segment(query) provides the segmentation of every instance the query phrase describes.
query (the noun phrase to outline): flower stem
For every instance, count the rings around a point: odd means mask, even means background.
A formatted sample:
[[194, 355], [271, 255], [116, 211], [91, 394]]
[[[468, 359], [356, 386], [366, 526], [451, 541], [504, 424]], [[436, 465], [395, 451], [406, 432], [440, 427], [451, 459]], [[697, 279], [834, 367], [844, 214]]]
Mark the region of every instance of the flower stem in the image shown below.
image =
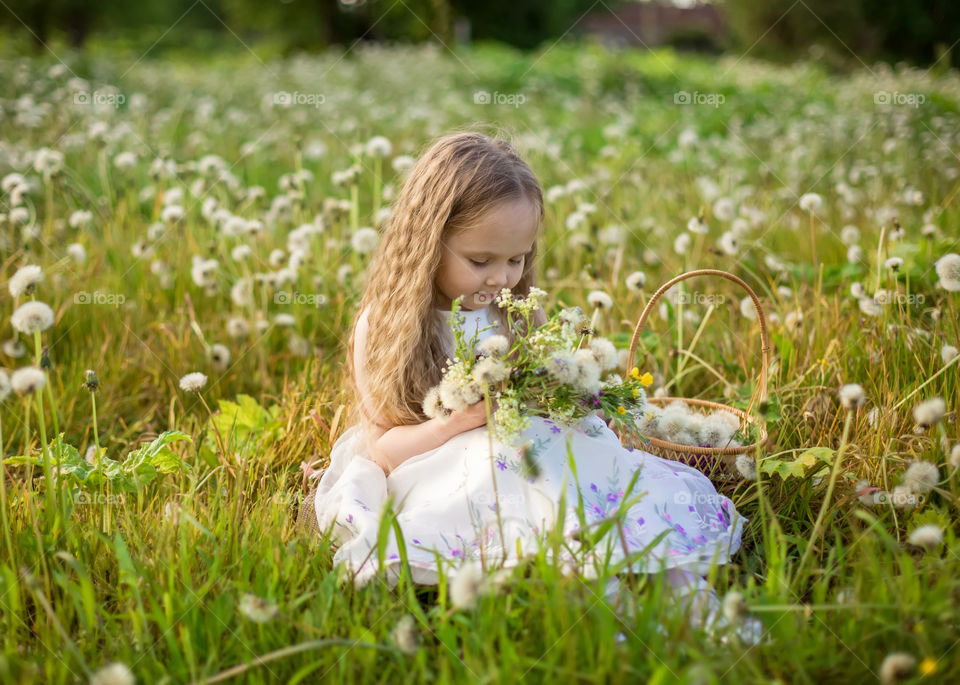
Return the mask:
[[845, 422], [840, 445], [835, 455], [833, 468], [831, 472], [826, 494], [820, 508], [810, 539], [798, 565], [794, 577], [795, 581], [799, 578], [803, 570], [805, 562], [809, 558], [817, 539], [820, 535], [822, 526], [840, 470], [843, 453], [847, 443], [854, 416], [855, 411], [848, 411]]

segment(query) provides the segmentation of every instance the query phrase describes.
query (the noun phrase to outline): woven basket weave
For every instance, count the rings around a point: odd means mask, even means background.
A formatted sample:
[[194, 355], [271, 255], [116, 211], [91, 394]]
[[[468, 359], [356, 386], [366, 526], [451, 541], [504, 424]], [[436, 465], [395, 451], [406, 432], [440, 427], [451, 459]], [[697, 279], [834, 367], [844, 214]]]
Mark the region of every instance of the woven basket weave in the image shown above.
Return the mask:
[[719, 276], [737, 283], [747, 291], [756, 310], [760, 329], [761, 345], [761, 364], [758, 379], [746, 411], [719, 403], [705, 400], [678, 397], [648, 398], [650, 404], [665, 406], [674, 401], [681, 400], [694, 411], [705, 414], [715, 409], [725, 410], [741, 418], [741, 428], [754, 423], [759, 429], [759, 438], [756, 442], [741, 446], [717, 447], [704, 447], [681, 444], [650, 437], [640, 440], [634, 434], [618, 435], [625, 446], [639, 448], [664, 458], [679, 461], [700, 470], [717, 484], [737, 479], [732, 465], [738, 455], [751, 453], [767, 444], [768, 435], [764, 424], [750, 414], [751, 409], [766, 399], [770, 350], [765, 316], [756, 293], [740, 278], [725, 271], [712, 269], [698, 269], [680, 274], [661, 286], [652, 296], [642, 311], [636, 326], [629, 349], [626, 375], [632, 369], [640, 334], [655, 304], [666, 291], [676, 283], [698, 276]]

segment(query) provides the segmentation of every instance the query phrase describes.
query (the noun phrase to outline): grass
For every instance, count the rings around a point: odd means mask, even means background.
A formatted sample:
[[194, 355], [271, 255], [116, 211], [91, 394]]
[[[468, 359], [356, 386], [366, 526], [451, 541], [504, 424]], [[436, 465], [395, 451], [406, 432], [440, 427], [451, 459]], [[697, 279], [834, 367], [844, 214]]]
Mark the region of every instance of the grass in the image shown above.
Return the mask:
[[[349, 54], [260, 62], [251, 56], [135, 62], [135, 56], [70, 56], [64, 70], [51, 58], [0, 60], [0, 177], [16, 171], [33, 181], [19, 206], [6, 191], [0, 200], [3, 281], [26, 263], [42, 265], [45, 278], [33, 296], [54, 308], [57, 322], [38, 338], [49, 350], [48, 389], [0, 404], [6, 520], [0, 560], [1, 679], [5, 682], [76, 682], [111, 662], [122, 662], [143, 682], [381, 680], [773, 681], [814, 682], [881, 678], [886, 655], [899, 650], [915, 657], [908, 681], [957, 678], [957, 474], [947, 461], [956, 436], [957, 362], [945, 364], [940, 349], [960, 339], [957, 293], [937, 288], [934, 262], [956, 248], [960, 167], [950, 145], [957, 129], [958, 77], [898, 68], [830, 75], [811, 62], [779, 67], [733, 58], [710, 61], [663, 52], [609, 53], [596, 46], [563, 44], [533, 57], [484, 46], [452, 56], [431, 48], [360, 48]], [[756, 646], [711, 642], [676, 611], [657, 576], [630, 578], [630, 595], [643, 609], [634, 623], [623, 625], [602, 601], [602, 581], [569, 576], [542, 550], [469, 610], [452, 607], [446, 587], [354, 585], [334, 563], [330, 539], [308, 539], [295, 529], [303, 461], [323, 463], [344, 428], [343, 345], [369, 258], [349, 246], [358, 225], [375, 225], [372, 160], [352, 154], [349, 146], [385, 134], [397, 154], [416, 154], [431, 137], [471, 121], [511, 136], [546, 188], [583, 181], [548, 202], [540, 282], [557, 305], [585, 304], [589, 289], [606, 289], [616, 306], [598, 318], [601, 332], [626, 349], [642, 306], [659, 284], [692, 268], [721, 268], [747, 279], [763, 301], [773, 345], [765, 420], [774, 442], [758, 459], [760, 480], [737, 480], [728, 492], [749, 523], [741, 550], [709, 578], [721, 594], [737, 588], [770, 637]], [[683, 284], [692, 305], [663, 300], [643, 334], [636, 362], [676, 394], [747, 406], [759, 373], [759, 325], [738, 312], [742, 291], [722, 280], [699, 279]], [[272, 289], [259, 281], [246, 301], [229, 296], [238, 279], [279, 269], [268, 255], [319, 214], [325, 230], [308, 237], [310, 253], [291, 282]], [[907, 507], [861, 504], [858, 480], [891, 494], [914, 459], [937, 463], [941, 481]], [[259, 236], [231, 236], [202, 210], [208, 197], [231, 214], [264, 222]], [[746, 223], [735, 255], [718, 249], [719, 235], [729, 227], [713, 196], [729, 197]], [[948, 414], [932, 429], [917, 431], [910, 410], [933, 395], [946, 399]], [[869, 316], [848, 293], [853, 282], [897, 294]], [[32, 167], [30, 153], [43, 147], [63, 151], [63, 170], [47, 179]], [[851, 415], [838, 406], [836, 389], [851, 381], [863, 384], [869, 404]], [[190, 277], [194, 255], [220, 261], [209, 294]], [[680, 254], [672, 246], [690, 218], [702, 212], [709, 229]], [[272, 107], [279, 91], [323, 94], [322, 106]], [[34, 339], [24, 336], [22, 358], [0, 350], [0, 364], [11, 370], [38, 362]], [[928, 550], [906, 542], [923, 523], [942, 528], [944, 542]], [[921, 107], [877, 105], [876, 91], [926, 94]], [[331, 174], [359, 160], [362, 170], [357, 192], [331, 185]], [[677, 91], [725, 94], [721, 107], [676, 105]], [[520, 107], [475, 104], [478, 90], [526, 96]], [[162, 222], [163, 197], [182, 187], [183, 221]], [[179, 377], [198, 369], [209, 376], [199, 395], [180, 390]], [[393, 631], [409, 614], [420, 646], [406, 650]], [[77, 104], [72, 69], [105, 105]], [[848, 261], [843, 225], [856, 225], [862, 260]], [[266, 602], [261, 624], [240, 608], [248, 593]], [[97, 454], [90, 392], [84, 385], [84, 370], [96, 371]], [[824, 196], [815, 216], [796, 207], [806, 191]], [[623, 279], [638, 268], [648, 276], [641, 293], [627, 289]], [[174, 176], [150, 173], [156, 156], [177, 161]], [[690, 346], [708, 295], [713, 296], [710, 322]], [[58, 457], [69, 466], [52, 488], [44, 475]], [[21, 302], [3, 288], [0, 309], [9, 315]], [[80, 208], [92, 212], [89, 223], [73, 228], [69, 218]], [[246, 320], [248, 335], [230, 336], [230, 317]], [[227, 345], [230, 362], [212, 361], [213, 344]], [[126, 172], [114, 163], [123, 150], [137, 155]], [[564, 223], [578, 208], [587, 218], [572, 231]], [[229, 255], [241, 243], [253, 248], [246, 262]], [[82, 264], [66, 251], [74, 241], [86, 248]], [[398, 176], [385, 164], [383, 181], [397, 190]], [[882, 266], [891, 255], [905, 259], [896, 273]], [[891, 240], [895, 219], [907, 232]], [[22, 224], [14, 205], [29, 209]]]

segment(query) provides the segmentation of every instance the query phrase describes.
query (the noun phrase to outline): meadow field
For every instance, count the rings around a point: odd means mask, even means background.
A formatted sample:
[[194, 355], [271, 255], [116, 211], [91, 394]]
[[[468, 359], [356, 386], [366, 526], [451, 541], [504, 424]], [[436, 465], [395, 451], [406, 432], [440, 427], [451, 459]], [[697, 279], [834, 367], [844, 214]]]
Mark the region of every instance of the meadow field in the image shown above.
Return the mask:
[[[871, 64], [836, 73], [812, 61], [777, 66], [745, 57], [707, 58], [563, 43], [527, 55], [499, 47], [369, 46], [287, 59], [245, 52], [157, 58], [118, 48], [0, 58], [0, 453], [4, 461], [0, 553], [0, 680], [7, 683], [418, 681], [715, 682], [950, 682], [960, 676], [960, 544], [957, 540], [960, 378], [960, 79], [954, 71]], [[447, 587], [352, 585], [326, 540], [307, 537], [295, 526], [308, 468], [321, 468], [345, 426], [344, 343], [390, 205], [418, 153], [436, 136], [467, 128], [512, 141], [541, 180], [546, 200], [545, 238], [539, 254], [539, 284], [549, 295], [548, 314], [604, 291], [614, 304], [596, 315], [600, 332], [626, 351], [643, 305], [663, 282], [691, 269], [719, 269], [737, 275], [759, 294], [771, 344], [766, 404], [751, 403], [760, 379], [760, 322], [745, 291], [723, 278], [697, 277], [665, 293], [641, 335], [636, 365], [654, 376], [651, 395], [703, 398], [751, 410], [771, 433], [768, 447], [740, 462], [723, 488], [749, 522], [742, 549], [709, 578], [721, 595], [764, 623], [764, 640], [753, 646], [696, 632], [668, 601], [655, 577], [630, 579], [639, 617], [624, 624], [602, 600], [602, 581], [585, 581], [539, 555], [455, 603]]]

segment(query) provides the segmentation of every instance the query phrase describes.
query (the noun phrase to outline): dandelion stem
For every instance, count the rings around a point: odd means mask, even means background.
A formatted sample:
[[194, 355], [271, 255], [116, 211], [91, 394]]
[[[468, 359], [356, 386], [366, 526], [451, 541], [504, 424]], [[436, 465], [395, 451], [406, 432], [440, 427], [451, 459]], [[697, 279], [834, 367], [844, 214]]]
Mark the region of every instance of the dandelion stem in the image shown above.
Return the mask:
[[381, 198], [382, 168], [382, 158], [378, 156], [374, 160], [374, 172], [373, 195], [373, 216], [375, 220], [380, 208]]
[[882, 252], [886, 229], [886, 225], [881, 225], [881, 232], [878, 244], [877, 253], [877, 271], [876, 286], [874, 290], [875, 294], [880, 289], [881, 283], [881, 270], [883, 262], [882, 256]]
[[843, 453], [847, 443], [855, 412], [847, 411], [845, 422], [840, 445], [834, 457], [834, 463], [831, 472], [826, 493], [813, 528], [810, 539], [797, 567], [794, 580], [799, 579], [806, 561], [810, 556], [821, 530], [840, 469]]
[[42, 404], [42, 392], [38, 389], [33, 394], [36, 404], [39, 425], [40, 425], [44, 475], [45, 481], [45, 492], [46, 508], [50, 519], [49, 523], [52, 529], [53, 523], [53, 507], [57, 504], [59, 499], [57, 495], [59, 487], [54, 488], [51, 460], [47, 443], [44, 414]]
[[394, 651], [388, 646], [348, 639], [320, 639], [301, 643], [276, 650], [255, 658], [249, 663], [244, 663], [220, 672], [211, 677], [201, 679], [205, 683], [213, 683], [223, 681], [249, 671], [252, 667], [262, 665], [289, 656], [313, 649], [330, 646], [343, 646], [351, 648], [360, 647], [367, 647], [387, 651]]
[[493, 436], [491, 428], [491, 416], [490, 397], [488, 385], [484, 381], [484, 399], [487, 422], [487, 430], [490, 468], [495, 497], [497, 520], [498, 527], [503, 553], [503, 562], [507, 561], [507, 549], [504, 534], [501, 515], [494, 454], [493, 445]]
[[14, 567], [16, 558], [13, 549], [10, 533], [10, 526], [7, 517], [8, 508], [6, 498], [6, 467], [4, 461], [5, 454], [3, 445], [2, 422], [0, 422], [0, 524], [3, 527], [4, 537], [8, 553], [9, 564]]

